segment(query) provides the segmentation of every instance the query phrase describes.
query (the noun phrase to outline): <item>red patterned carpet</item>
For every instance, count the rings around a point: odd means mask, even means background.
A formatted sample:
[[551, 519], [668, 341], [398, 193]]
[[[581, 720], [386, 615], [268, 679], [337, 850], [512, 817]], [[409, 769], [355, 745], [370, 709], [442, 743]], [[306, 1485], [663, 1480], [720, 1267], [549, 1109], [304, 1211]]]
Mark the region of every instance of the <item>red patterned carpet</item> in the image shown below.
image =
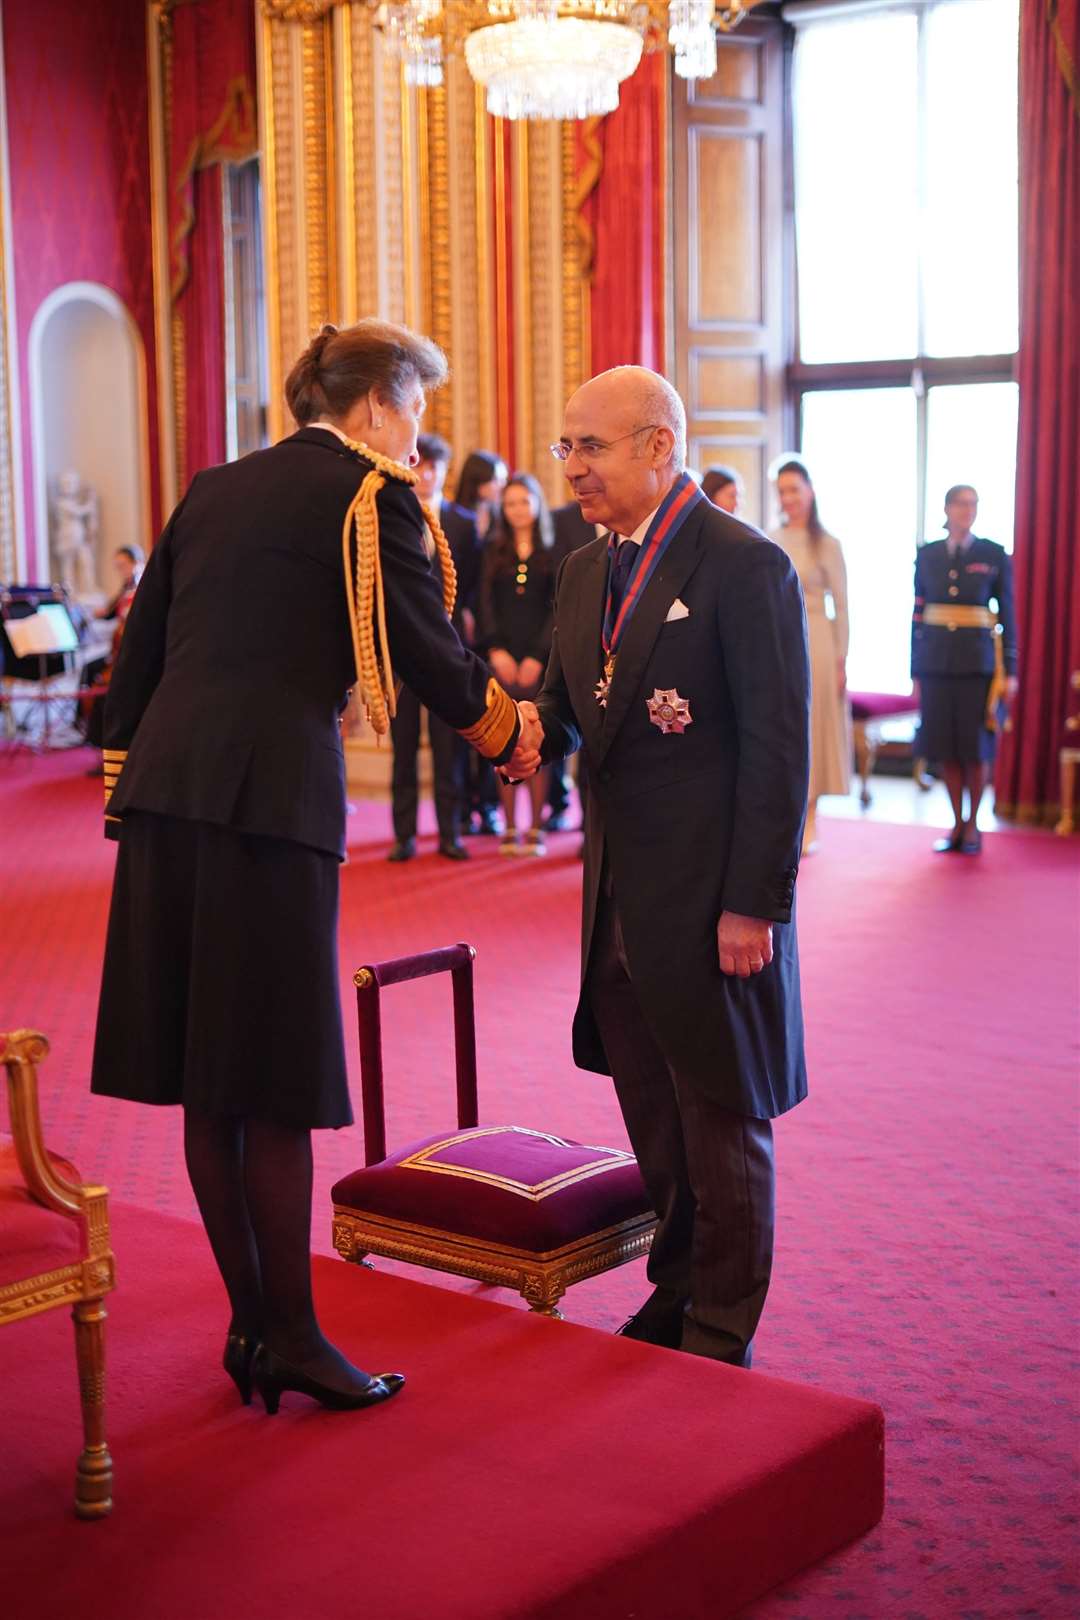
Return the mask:
[[[876, 1400], [886, 1409], [889, 1493], [884, 1522], [868, 1537], [754, 1606], [755, 1620], [928, 1620], [1073, 1616], [1080, 1608], [1077, 1562], [1076, 1125], [1078, 930], [1078, 847], [1036, 833], [989, 834], [981, 862], [933, 858], [921, 828], [828, 821], [822, 847], [799, 879], [812, 1098], [779, 1126], [780, 1222], [776, 1277], [757, 1346], [760, 1370]], [[386, 865], [386, 807], [364, 806], [353, 820], [351, 862], [343, 874], [342, 982], [360, 962], [464, 938], [478, 946], [481, 1115], [558, 1130], [586, 1141], [625, 1141], [607, 1083], [573, 1070], [567, 1036], [575, 991], [579, 871], [574, 834], [556, 838], [547, 862], [504, 861], [481, 839], [467, 868], [428, 855], [403, 868]], [[43, 759], [0, 755], [0, 1026], [38, 1025], [54, 1043], [44, 1074], [43, 1110], [51, 1142], [122, 1199], [171, 1214], [194, 1213], [181, 1168], [176, 1115], [87, 1097], [85, 1085], [113, 850], [100, 839], [99, 784], [84, 778], [85, 753]], [[431, 982], [386, 994], [391, 1143], [441, 1127], [452, 1106], [448, 987]], [[615, 1327], [644, 1291], [639, 1265], [573, 1289], [567, 1314], [597, 1327]], [[329, 1252], [326, 1188], [361, 1157], [357, 1131], [320, 1138], [315, 1243]]]

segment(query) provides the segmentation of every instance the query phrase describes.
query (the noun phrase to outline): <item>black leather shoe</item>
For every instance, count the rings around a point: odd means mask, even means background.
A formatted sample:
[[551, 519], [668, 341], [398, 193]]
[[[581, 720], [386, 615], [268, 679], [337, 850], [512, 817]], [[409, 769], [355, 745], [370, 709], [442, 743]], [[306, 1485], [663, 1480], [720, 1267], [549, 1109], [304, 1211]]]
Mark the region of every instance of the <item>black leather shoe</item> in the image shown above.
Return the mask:
[[310, 1377], [301, 1369], [286, 1361], [261, 1343], [256, 1352], [252, 1366], [252, 1379], [263, 1400], [268, 1414], [277, 1413], [281, 1393], [288, 1390], [307, 1395], [330, 1410], [354, 1410], [378, 1404], [389, 1399], [400, 1390], [405, 1381], [404, 1375], [399, 1373], [377, 1375], [370, 1378], [365, 1386], [351, 1393], [335, 1390]]
[[498, 813], [493, 807], [484, 807], [478, 813], [476, 830], [479, 835], [492, 836], [497, 836], [501, 833], [502, 828]]
[[552, 832], [567, 830], [569, 823], [569, 816], [567, 811], [560, 811], [550, 814], [545, 824], [545, 831]]
[[683, 1313], [681, 1309], [677, 1311], [650, 1311], [643, 1309], [627, 1320], [617, 1331], [617, 1335], [665, 1348], [680, 1349], [683, 1329]]
[[960, 852], [963, 846], [963, 832], [957, 828], [949, 837], [939, 839], [932, 845], [934, 853], [955, 853]]
[[387, 856], [387, 861], [399, 863], [407, 861], [413, 858], [416, 852], [415, 839], [409, 838], [395, 842]]
[[252, 1400], [252, 1364], [259, 1343], [254, 1336], [230, 1332], [227, 1337], [223, 1357], [223, 1368], [236, 1385], [243, 1404], [250, 1405]]
[[469, 852], [462, 843], [456, 840], [439, 841], [438, 853], [449, 860], [464, 861], [470, 858]]

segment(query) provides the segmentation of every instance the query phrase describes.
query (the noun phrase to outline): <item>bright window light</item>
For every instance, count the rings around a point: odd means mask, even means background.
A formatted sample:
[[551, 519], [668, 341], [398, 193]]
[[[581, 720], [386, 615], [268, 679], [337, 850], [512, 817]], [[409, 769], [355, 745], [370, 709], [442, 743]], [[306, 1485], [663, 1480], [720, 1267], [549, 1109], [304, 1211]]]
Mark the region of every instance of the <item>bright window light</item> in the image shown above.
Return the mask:
[[979, 511], [974, 532], [1012, 549], [1013, 537], [1018, 388], [1014, 383], [935, 386], [929, 391], [925, 533], [927, 538], [941, 538], [944, 523], [943, 504], [945, 491], [954, 484], [971, 483], [979, 493]]
[[925, 353], [936, 356], [1006, 353], [1016, 350], [1018, 339], [1018, 201], [1017, 102], [1018, 0], [955, 0], [929, 9], [925, 22], [926, 65], [925, 98], [926, 161], [922, 227], [925, 312]]
[[907, 693], [910, 689], [909, 656], [915, 550], [913, 537], [916, 478], [916, 400], [910, 388], [808, 392], [803, 396], [802, 451], [817, 494], [822, 523], [841, 541], [847, 567], [851, 637], [847, 681], [852, 690]]
[[911, 356], [916, 354], [918, 271], [917, 21], [912, 12], [816, 23], [799, 34], [794, 65], [795, 179], [800, 355], [808, 363]]

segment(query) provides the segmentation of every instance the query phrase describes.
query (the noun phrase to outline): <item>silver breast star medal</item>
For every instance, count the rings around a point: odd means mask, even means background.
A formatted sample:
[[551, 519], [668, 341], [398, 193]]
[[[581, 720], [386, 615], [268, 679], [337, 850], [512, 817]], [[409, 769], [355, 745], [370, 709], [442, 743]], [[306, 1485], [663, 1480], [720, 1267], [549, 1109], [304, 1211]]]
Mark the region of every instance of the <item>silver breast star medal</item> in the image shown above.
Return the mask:
[[680, 696], [676, 689], [665, 690], [654, 689], [653, 698], [646, 700], [650, 722], [658, 727], [662, 734], [683, 733], [692, 722], [692, 717], [688, 701]]
[[605, 660], [602, 676], [594, 690], [596, 701], [601, 708], [607, 707], [615, 664], [615, 656], [610, 656]]

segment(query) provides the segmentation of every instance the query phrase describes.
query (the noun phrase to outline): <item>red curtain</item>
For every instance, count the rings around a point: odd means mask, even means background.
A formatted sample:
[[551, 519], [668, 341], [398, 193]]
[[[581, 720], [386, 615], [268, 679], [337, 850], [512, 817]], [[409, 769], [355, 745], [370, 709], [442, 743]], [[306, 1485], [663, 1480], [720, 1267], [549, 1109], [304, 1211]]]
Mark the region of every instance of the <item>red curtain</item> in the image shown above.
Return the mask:
[[1020, 7], [1021, 330], [1018, 369], [1020, 400], [1016, 494], [1015, 561], [1021, 680], [1010, 733], [1006, 733], [995, 783], [999, 812], [1030, 822], [1052, 819], [1059, 795], [1058, 752], [1063, 741], [1069, 677], [1080, 669], [1080, 197], [1080, 0], [1031, 0]]
[[182, 488], [198, 469], [223, 461], [226, 454], [223, 231], [220, 163], [252, 157], [257, 147], [254, 12], [249, 0], [213, 0], [213, 4], [178, 6], [172, 14], [172, 98], [168, 136], [170, 275], [174, 314], [174, 354], [181, 372], [177, 382], [183, 419], [178, 423], [179, 479]]
[[221, 168], [216, 166], [198, 171], [194, 177], [193, 198], [198, 228], [191, 234], [189, 275], [180, 302], [184, 316], [183, 327], [186, 385], [186, 477], [226, 459], [225, 341], [223, 287], [223, 208]]
[[595, 373], [619, 364], [638, 364], [663, 371], [665, 362], [665, 136], [667, 120], [667, 54], [660, 50], [644, 56], [635, 74], [621, 86], [619, 109], [601, 120], [591, 120], [578, 131], [580, 229], [591, 250], [591, 371]]

